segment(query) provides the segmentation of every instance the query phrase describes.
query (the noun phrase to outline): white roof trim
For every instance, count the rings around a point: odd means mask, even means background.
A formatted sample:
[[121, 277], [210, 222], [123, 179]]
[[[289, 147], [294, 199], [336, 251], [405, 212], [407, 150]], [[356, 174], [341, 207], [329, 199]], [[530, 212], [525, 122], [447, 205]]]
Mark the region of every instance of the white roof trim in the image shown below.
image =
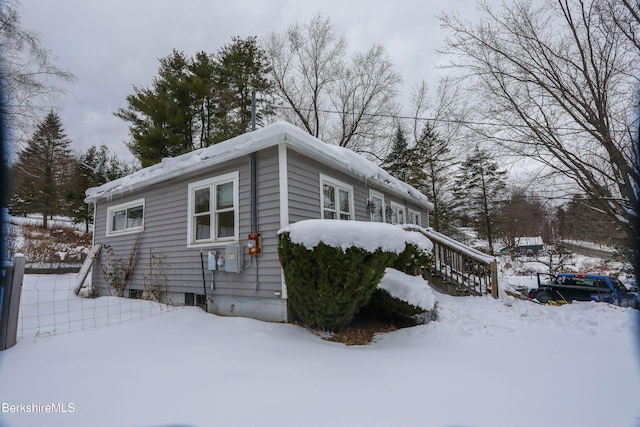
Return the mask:
[[127, 176], [87, 190], [85, 203], [137, 190], [153, 184], [161, 182], [232, 160], [242, 156], [274, 146], [282, 142], [297, 151], [329, 166], [340, 169], [348, 174], [377, 184], [394, 194], [428, 209], [433, 209], [432, 203], [428, 201], [427, 197], [411, 186], [393, 177], [386, 171], [360, 155], [343, 147], [327, 144], [291, 124], [284, 122], [279, 122], [255, 131], [247, 133], [211, 146], [193, 151], [176, 157], [163, 159], [160, 163], [137, 171]]

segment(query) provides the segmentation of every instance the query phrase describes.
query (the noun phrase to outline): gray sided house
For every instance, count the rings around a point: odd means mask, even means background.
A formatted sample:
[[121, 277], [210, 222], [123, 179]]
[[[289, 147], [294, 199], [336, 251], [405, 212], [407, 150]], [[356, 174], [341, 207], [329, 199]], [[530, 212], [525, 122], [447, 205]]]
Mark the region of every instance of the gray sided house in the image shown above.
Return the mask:
[[[515, 242], [514, 253], [518, 255], [534, 255], [544, 250], [544, 243], [542, 237], [538, 236], [531, 237], [516, 237]], [[505, 247], [499, 250], [500, 253], [507, 253], [509, 250], [509, 248]]]
[[516, 253], [523, 254], [537, 254], [544, 250], [544, 243], [542, 237], [538, 236], [531, 237], [522, 237], [516, 238], [517, 245], [516, 248]]
[[[104, 248], [94, 263], [92, 282], [99, 295], [115, 295], [102, 273], [118, 263], [127, 264], [131, 258], [135, 264], [125, 297], [160, 297], [162, 301], [175, 304], [206, 305], [209, 312], [224, 315], [242, 316], [271, 321], [287, 321], [287, 292], [277, 254], [277, 231], [292, 223], [307, 219], [378, 221], [400, 224], [413, 223], [428, 227], [428, 211], [432, 206], [425, 196], [412, 187], [392, 177], [378, 166], [349, 150], [322, 142], [290, 124], [277, 123], [206, 148], [169, 159], [102, 186], [87, 190], [86, 201], [95, 205], [94, 242]], [[133, 259], [131, 255], [137, 245], [137, 256]]]

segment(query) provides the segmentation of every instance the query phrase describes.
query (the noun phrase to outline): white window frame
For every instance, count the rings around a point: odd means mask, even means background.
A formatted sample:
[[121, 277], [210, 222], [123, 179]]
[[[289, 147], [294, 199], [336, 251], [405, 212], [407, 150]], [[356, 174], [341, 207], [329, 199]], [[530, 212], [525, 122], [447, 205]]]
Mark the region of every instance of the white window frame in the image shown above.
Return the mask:
[[353, 186], [323, 174], [320, 174], [319, 178], [320, 184], [320, 218], [325, 220], [324, 213], [325, 209], [324, 204], [324, 185], [327, 184], [335, 187], [336, 202], [336, 216], [335, 220], [342, 220], [340, 217], [341, 212], [339, 209], [339, 189], [347, 190], [349, 199], [350, 218], [347, 220], [355, 220], [355, 214], [354, 191]]
[[[422, 227], [421, 217], [421, 213], [417, 211], [410, 209], [408, 209], [408, 219], [407, 217], [408, 222], [406, 223], [411, 224], [417, 225], [421, 227]], [[414, 217], [416, 220], [416, 222], [413, 221]]]
[[[370, 190], [369, 193], [369, 201], [373, 202], [373, 198], [377, 198], [381, 200], [381, 206], [380, 206], [382, 214], [382, 223], [386, 223], [386, 207], [384, 194], [378, 191], [374, 190]], [[372, 222], [376, 222], [378, 221], [374, 221], [374, 213], [370, 213], [370, 221]]]
[[[146, 213], [145, 204], [145, 198], [142, 198], [109, 207], [107, 209], [107, 213], [106, 236], [115, 236], [142, 232], [144, 229], [144, 221]], [[120, 230], [112, 230], [114, 223], [114, 218], [116, 213], [124, 211], [126, 216], [127, 211], [133, 208], [138, 208], [141, 207], [143, 212], [142, 217], [142, 221], [140, 225], [128, 227], [125, 220], [125, 228]]]
[[[406, 210], [405, 206], [399, 203], [391, 201], [390, 205], [392, 209], [391, 222], [393, 224], [399, 224], [401, 225], [406, 224], [407, 220], [406, 215]], [[402, 211], [403, 221], [404, 222], [397, 222], [397, 218], [400, 211]]]
[[[239, 173], [237, 171], [194, 182], [188, 185], [187, 234], [187, 247], [201, 247], [210, 246], [214, 244], [226, 244], [239, 241]], [[233, 236], [221, 237], [217, 237], [216, 211], [215, 209], [216, 197], [216, 186], [230, 182], [233, 183], [233, 206], [234, 218], [234, 232]], [[210, 217], [210, 233], [209, 238], [196, 240], [194, 225], [195, 227], [194, 215], [195, 190], [209, 189], [209, 202], [210, 204], [208, 214]]]

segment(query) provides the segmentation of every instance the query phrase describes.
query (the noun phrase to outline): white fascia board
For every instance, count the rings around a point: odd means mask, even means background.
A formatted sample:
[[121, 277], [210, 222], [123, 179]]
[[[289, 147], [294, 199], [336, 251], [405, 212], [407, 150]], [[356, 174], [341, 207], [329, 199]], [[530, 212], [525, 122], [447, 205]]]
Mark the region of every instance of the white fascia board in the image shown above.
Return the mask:
[[288, 169], [287, 146], [286, 138], [278, 144], [278, 163], [279, 171], [278, 175], [279, 179], [280, 228], [288, 227], [289, 223], [288, 187]]
[[429, 210], [433, 210], [433, 204], [415, 188], [394, 178], [381, 168], [353, 151], [333, 145], [327, 144], [293, 125], [285, 122], [279, 122], [255, 131], [246, 133], [212, 146], [204, 148], [172, 158], [164, 158], [161, 163], [140, 170], [130, 175], [87, 190], [85, 203], [131, 191], [220, 164], [263, 149], [275, 146], [283, 141], [295, 150], [324, 164], [366, 181], [371, 181], [397, 196], [410, 201]]
[[[415, 188], [393, 177], [381, 168], [353, 151], [340, 147], [327, 144], [317, 139], [318, 144], [312, 144], [307, 141], [302, 141], [293, 136], [287, 139], [288, 145], [293, 149], [326, 165], [339, 170], [351, 176], [358, 177], [365, 181], [372, 181], [385, 190], [403, 199], [408, 200], [428, 210], [433, 210], [433, 204]], [[363, 170], [356, 167], [343, 157], [348, 156], [356, 156], [357, 161], [361, 163], [365, 161], [369, 163], [368, 168], [376, 173], [372, 174], [368, 174]], [[332, 150], [339, 151], [331, 155], [327, 153]], [[323, 144], [328, 145], [328, 147], [318, 145]]]
[[188, 173], [195, 172], [244, 156], [257, 151], [277, 145], [284, 137], [282, 132], [271, 132], [264, 134], [257, 131], [247, 133], [207, 148], [200, 149], [172, 158], [164, 158], [162, 162], [137, 171], [127, 176], [87, 190], [85, 201], [87, 203], [95, 200], [133, 191], [161, 182], [182, 176]]

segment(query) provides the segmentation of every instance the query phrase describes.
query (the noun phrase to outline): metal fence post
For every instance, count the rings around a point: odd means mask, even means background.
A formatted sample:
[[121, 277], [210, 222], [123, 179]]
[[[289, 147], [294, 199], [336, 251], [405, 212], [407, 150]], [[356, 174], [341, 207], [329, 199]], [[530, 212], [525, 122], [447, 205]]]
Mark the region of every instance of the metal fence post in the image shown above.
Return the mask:
[[0, 351], [4, 350], [11, 347], [16, 344], [17, 338], [17, 329], [19, 316], [20, 302], [24, 272], [26, 260], [23, 255], [17, 254], [14, 258], [13, 265], [3, 266], [2, 279], [2, 284], [0, 292], [2, 294], [1, 301], [0, 332]]

